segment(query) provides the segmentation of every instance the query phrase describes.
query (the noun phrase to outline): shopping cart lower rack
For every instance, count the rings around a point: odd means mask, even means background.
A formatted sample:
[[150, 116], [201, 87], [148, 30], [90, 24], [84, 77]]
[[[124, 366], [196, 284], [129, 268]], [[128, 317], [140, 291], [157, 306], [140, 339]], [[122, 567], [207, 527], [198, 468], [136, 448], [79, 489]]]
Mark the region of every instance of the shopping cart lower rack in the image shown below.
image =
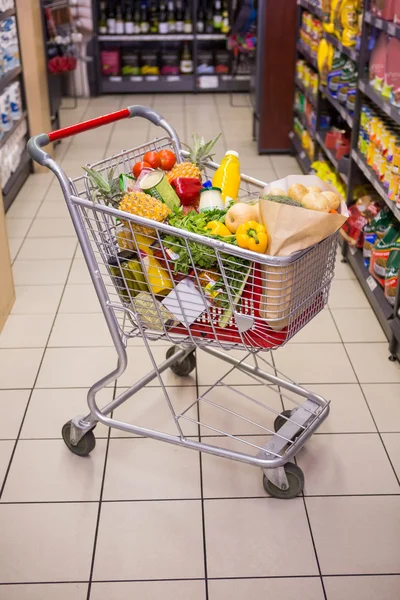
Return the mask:
[[[254, 253], [162, 223], [125, 213], [98, 200], [90, 178], [85, 175], [74, 180], [68, 179], [61, 167], [41, 148], [49, 143], [123, 118], [142, 117], [163, 128], [168, 135], [90, 166], [106, 176], [112, 168], [115, 177], [130, 173], [132, 167], [148, 150], [173, 149], [179, 162], [185, 157], [175, 130], [155, 111], [141, 106], [132, 107], [50, 133], [34, 136], [27, 146], [33, 159], [52, 170], [59, 180], [98, 298], [118, 355], [118, 366], [88, 390], [89, 415], [75, 418], [64, 425], [61, 435], [69, 449], [80, 456], [87, 456], [95, 447], [94, 428], [98, 422], [120, 430], [261, 467], [265, 490], [276, 498], [293, 498], [303, 491], [304, 479], [301, 469], [290, 461], [328, 415], [329, 401], [299, 386], [277, 370], [273, 361], [267, 362], [262, 351], [275, 349], [287, 342], [326, 305], [334, 268], [337, 240], [335, 235], [311, 248], [283, 259]], [[161, 431], [120, 421], [110, 415], [133, 395], [157, 378], [175, 431]], [[195, 368], [198, 352], [203, 352], [230, 365], [225, 373], [219, 360], [211, 362], [215, 384], [202, 387], [200, 396], [188, 406], [171, 399], [162, 374], [170, 368], [176, 376], [188, 377]], [[153, 369], [101, 409], [97, 404], [97, 392], [122, 376], [128, 365], [126, 345], [134, 337], [142, 338]], [[245, 199], [258, 193], [265, 183], [243, 175], [239, 197]], [[162, 344], [170, 343], [164, 362], [157, 364], [155, 356]], [[219, 167], [209, 162], [205, 175]]]

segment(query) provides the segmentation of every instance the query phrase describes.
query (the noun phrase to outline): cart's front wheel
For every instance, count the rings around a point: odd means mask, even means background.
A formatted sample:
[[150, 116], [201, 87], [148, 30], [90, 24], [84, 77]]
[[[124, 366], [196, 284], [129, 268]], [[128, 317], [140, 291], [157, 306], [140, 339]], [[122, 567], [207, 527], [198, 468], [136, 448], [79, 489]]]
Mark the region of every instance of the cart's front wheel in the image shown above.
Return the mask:
[[[173, 373], [181, 377], [187, 376], [195, 369], [196, 365], [196, 357], [194, 351], [187, 355], [181, 363], [175, 363], [170, 367]], [[174, 355], [179, 349], [177, 346], [173, 346], [168, 349], [166, 356], [167, 359]]]
[[284, 467], [288, 483], [288, 488], [284, 490], [276, 486], [264, 475], [263, 478], [263, 484], [265, 491], [273, 497], [280, 499], [292, 499], [298, 496], [303, 491], [304, 485], [304, 475], [301, 469], [295, 464], [291, 463], [287, 463]]
[[95, 448], [96, 440], [92, 430], [88, 431], [79, 441], [78, 444], [74, 445], [71, 442], [70, 436], [71, 428], [71, 420], [63, 426], [62, 431], [62, 436], [65, 443], [69, 449], [75, 454], [82, 457], [88, 456], [92, 451]]

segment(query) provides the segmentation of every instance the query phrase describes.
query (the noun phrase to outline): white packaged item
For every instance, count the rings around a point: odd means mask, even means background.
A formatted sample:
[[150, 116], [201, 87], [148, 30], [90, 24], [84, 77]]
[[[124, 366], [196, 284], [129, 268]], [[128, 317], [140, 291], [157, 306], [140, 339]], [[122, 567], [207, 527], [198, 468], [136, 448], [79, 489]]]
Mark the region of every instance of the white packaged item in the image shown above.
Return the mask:
[[12, 120], [16, 121], [21, 119], [22, 113], [22, 105], [21, 100], [20, 85], [19, 81], [13, 83], [8, 87], [10, 102], [11, 114]]
[[11, 109], [8, 90], [6, 89], [0, 96], [0, 110], [2, 127], [4, 132], [8, 131], [12, 128]]
[[174, 290], [170, 292], [162, 302], [162, 303], [179, 322], [188, 327], [197, 320], [198, 317], [208, 308], [202, 296], [196, 288], [194, 283], [190, 278], [185, 278], [176, 285]]

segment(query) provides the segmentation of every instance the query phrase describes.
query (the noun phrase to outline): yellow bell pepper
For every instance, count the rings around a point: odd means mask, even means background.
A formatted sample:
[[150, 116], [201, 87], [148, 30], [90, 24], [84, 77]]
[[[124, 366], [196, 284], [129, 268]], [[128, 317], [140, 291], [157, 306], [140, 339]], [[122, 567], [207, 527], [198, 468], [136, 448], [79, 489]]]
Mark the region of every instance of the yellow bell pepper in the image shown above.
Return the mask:
[[232, 236], [232, 234], [226, 226], [222, 223], [218, 221], [211, 221], [206, 225], [206, 229], [210, 230], [211, 234], [216, 235], [223, 237]]
[[268, 238], [265, 227], [261, 224], [255, 221], [249, 221], [239, 226], [236, 231], [236, 239], [239, 247], [259, 253], [265, 253], [267, 248]]

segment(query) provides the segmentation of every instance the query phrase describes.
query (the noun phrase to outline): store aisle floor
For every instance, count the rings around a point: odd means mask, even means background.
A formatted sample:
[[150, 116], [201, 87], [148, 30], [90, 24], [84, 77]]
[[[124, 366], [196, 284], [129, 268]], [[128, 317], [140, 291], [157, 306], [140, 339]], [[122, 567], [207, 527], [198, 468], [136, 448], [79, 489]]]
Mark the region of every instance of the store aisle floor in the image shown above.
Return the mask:
[[[286, 502], [266, 497], [259, 469], [163, 444], [96, 427], [97, 447], [88, 459], [71, 455], [61, 439], [61, 426], [72, 417], [86, 412], [85, 395], [89, 386], [113, 367], [117, 361], [59, 187], [51, 174], [31, 176], [7, 215], [17, 299], [0, 339], [0, 600], [127, 600], [131, 598], [177, 600], [233, 600], [271, 598], [278, 600], [354, 600], [393, 600], [400, 597], [400, 365], [388, 361], [388, 344], [350, 268], [339, 261], [328, 307], [283, 349], [273, 353], [277, 368], [333, 401], [330, 417], [297, 457], [306, 477], [305, 496]], [[63, 125], [115, 110], [131, 103], [150, 104], [175, 125], [183, 139], [189, 142], [191, 130], [210, 138], [223, 131], [217, 150], [218, 159], [226, 148], [239, 150], [243, 171], [268, 181], [301, 171], [290, 156], [257, 157], [251, 137], [251, 108], [231, 108], [228, 95], [184, 96], [106, 97], [79, 101], [78, 109], [62, 111]], [[57, 155], [68, 175], [79, 175], [82, 165], [156, 137], [156, 127], [142, 121], [126, 122], [84, 134], [57, 147]], [[160, 389], [154, 384], [117, 411], [120, 418], [159, 428], [171, 428]], [[216, 380], [222, 366], [198, 351], [197, 371], [182, 381], [168, 373], [165, 379], [175, 401], [189, 406], [204, 385]], [[139, 341], [129, 347], [130, 366], [116, 386], [124, 389], [148, 369], [147, 355]], [[107, 403], [117, 391], [113, 386], [102, 392], [102, 402]], [[161, 358], [167, 348], [161, 345], [157, 350]], [[198, 435], [194, 428], [187, 435]]]

